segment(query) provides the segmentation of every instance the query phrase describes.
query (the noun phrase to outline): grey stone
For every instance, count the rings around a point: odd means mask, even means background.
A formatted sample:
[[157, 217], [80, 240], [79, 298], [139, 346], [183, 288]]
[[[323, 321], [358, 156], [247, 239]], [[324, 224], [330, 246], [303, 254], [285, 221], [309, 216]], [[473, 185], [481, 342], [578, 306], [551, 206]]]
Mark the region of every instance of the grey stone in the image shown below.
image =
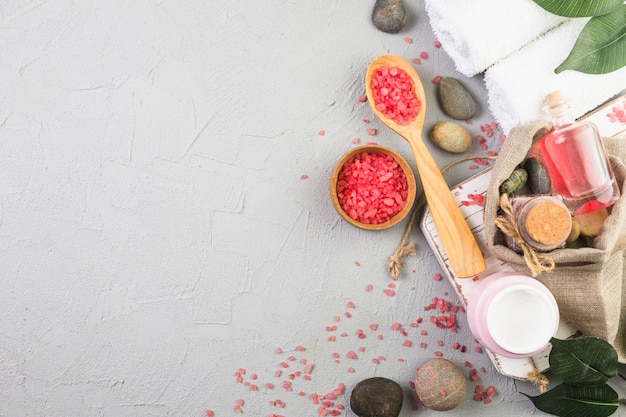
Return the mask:
[[472, 140], [471, 136], [467, 130], [458, 124], [453, 122], [439, 122], [431, 130], [429, 134], [430, 139], [438, 146], [442, 149], [449, 152], [460, 154], [468, 151], [472, 145]]
[[377, 29], [387, 33], [399, 33], [404, 27], [407, 20], [407, 14], [404, 6], [401, 0], [377, 0], [374, 6], [372, 14], [372, 22]]
[[468, 120], [476, 114], [477, 108], [476, 102], [465, 86], [459, 81], [452, 77], [444, 77], [439, 81], [438, 92], [438, 97], [441, 108], [448, 116], [458, 120]]
[[397, 417], [400, 413], [403, 402], [403, 391], [400, 385], [394, 381], [381, 377], [373, 377], [359, 382], [353, 389], [350, 399], [350, 407], [355, 414], [360, 417]]
[[544, 164], [540, 162], [532, 156], [525, 161], [524, 166], [528, 174], [528, 184], [531, 190], [535, 194], [549, 194], [551, 191], [551, 180]]

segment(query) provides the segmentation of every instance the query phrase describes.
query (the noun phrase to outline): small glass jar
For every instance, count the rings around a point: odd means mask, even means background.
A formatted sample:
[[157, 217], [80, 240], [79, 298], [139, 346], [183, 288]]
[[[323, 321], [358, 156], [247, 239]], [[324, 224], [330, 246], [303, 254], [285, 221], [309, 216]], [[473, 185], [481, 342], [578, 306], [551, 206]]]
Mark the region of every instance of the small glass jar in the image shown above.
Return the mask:
[[559, 326], [560, 318], [558, 305], [553, 295], [545, 285], [533, 278], [513, 272], [498, 272], [486, 277], [473, 289], [468, 298], [467, 317], [470, 330], [475, 338], [486, 348], [505, 357], [516, 359], [530, 357], [542, 352], [549, 344], [550, 339], [556, 334]]
[[[560, 196], [542, 195], [540, 196], [525, 196], [512, 198], [510, 202], [515, 219], [517, 223], [520, 236], [526, 243], [536, 250], [543, 252], [563, 247], [571, 232], [572, 224], [571, 214]], [[506, 236], [507, 246], [519, 251], [519, 247], [512, 237]]]

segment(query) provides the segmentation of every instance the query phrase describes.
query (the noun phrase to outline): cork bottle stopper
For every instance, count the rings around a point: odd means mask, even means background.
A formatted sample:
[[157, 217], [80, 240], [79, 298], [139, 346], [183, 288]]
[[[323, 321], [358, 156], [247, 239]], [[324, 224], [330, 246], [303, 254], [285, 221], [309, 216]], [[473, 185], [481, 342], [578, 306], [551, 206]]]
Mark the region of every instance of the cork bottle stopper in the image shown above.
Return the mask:
[[546, 111], [551, 114], [552, 117], [559, 117], [565, 114], [568, 108], [566, 101], [561, 90], [557, 90], [550, 93], [546, 96], [544, 100], [545, 106]]
[[571, 216], [563, 206], [553, 202], [541, 202], [529, 209], [525, 219], [524, 226], [529, 236], [535, 241], [545, 245], [554, 245], [565, 241], [569, 235], [571, 228]]
[[552, 107], [560, 104], [564, 102], [565, 101], [561, 90], [557, 90], [548, 94], [545, 99], [545, 103], [550, 107]]

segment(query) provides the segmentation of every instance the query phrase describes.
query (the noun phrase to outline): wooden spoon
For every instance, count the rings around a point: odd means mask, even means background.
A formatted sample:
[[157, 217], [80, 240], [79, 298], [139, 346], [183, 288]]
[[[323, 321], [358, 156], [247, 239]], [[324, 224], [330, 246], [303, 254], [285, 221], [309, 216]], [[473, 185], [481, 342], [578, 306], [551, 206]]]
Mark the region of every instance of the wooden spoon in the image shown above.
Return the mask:
[[[409, 143], [415, 159], [427, 203], [430, 209], [435, 227], [456, 276], [465, 278], [472, 277], [486, 269], [486, 265], [481, 251], [471, 231], [439, 169], [424, 143], [421, 136], [426, 113], [426, 103], [423, 85], [419, 76], [410, 63], [396, 55], [384, 55], [378, 57], [371, 62], [366, 74], [366, 91], [368, 100], [375, 115], [386, 125], [400, 135]], [[421, 105], [418, 115], [408, 125], [399, 125], [376, 108], [371, 86], [372, 77], [375, 71], [382, 66], [397, 67], [406, 72], [413, 80], [415, 93]]]

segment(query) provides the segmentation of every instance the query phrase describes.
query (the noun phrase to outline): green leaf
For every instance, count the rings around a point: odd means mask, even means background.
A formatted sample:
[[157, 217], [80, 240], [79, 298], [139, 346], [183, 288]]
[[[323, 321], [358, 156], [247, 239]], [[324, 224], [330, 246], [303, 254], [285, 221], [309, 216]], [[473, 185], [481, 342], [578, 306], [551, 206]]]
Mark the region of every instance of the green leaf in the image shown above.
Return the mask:
[[534, 0], [539, 6], [554, 14], [567, 17], [583, 17], [598, 16], [606, 14], [610, 12], [618, 6], [622, 4], [624, 0]]
[[619, 400], [618, 395], [611, 387], [606, 384], [594, 387], [578, 387], [563, 383], [541, 395], [534, 397], [524, 394], [534, 403], [535, 407], [542, 411], [562, 417], [605, 417], [609, 416], [615, 412], [619, 405]]
[[582, 337], [582, 338], [567, 340], [551, 339], [552, 347], [549, 358], [550, 368], [562, 381], [572, 385], [589, 386], [601, 384], [607, 381], [609, 377], [616, 376], [618, 372], [618, 356], [614, 348], [604, 340], [593, 337]]
[[567, 58], [554, 70], [556, 74], [568, 69], [590, 74], [605, 74], [616, 70], [626, 65], [626, 4], [622, 4], [612, 12], [602, 16], [592, 17], [584, 27]]

